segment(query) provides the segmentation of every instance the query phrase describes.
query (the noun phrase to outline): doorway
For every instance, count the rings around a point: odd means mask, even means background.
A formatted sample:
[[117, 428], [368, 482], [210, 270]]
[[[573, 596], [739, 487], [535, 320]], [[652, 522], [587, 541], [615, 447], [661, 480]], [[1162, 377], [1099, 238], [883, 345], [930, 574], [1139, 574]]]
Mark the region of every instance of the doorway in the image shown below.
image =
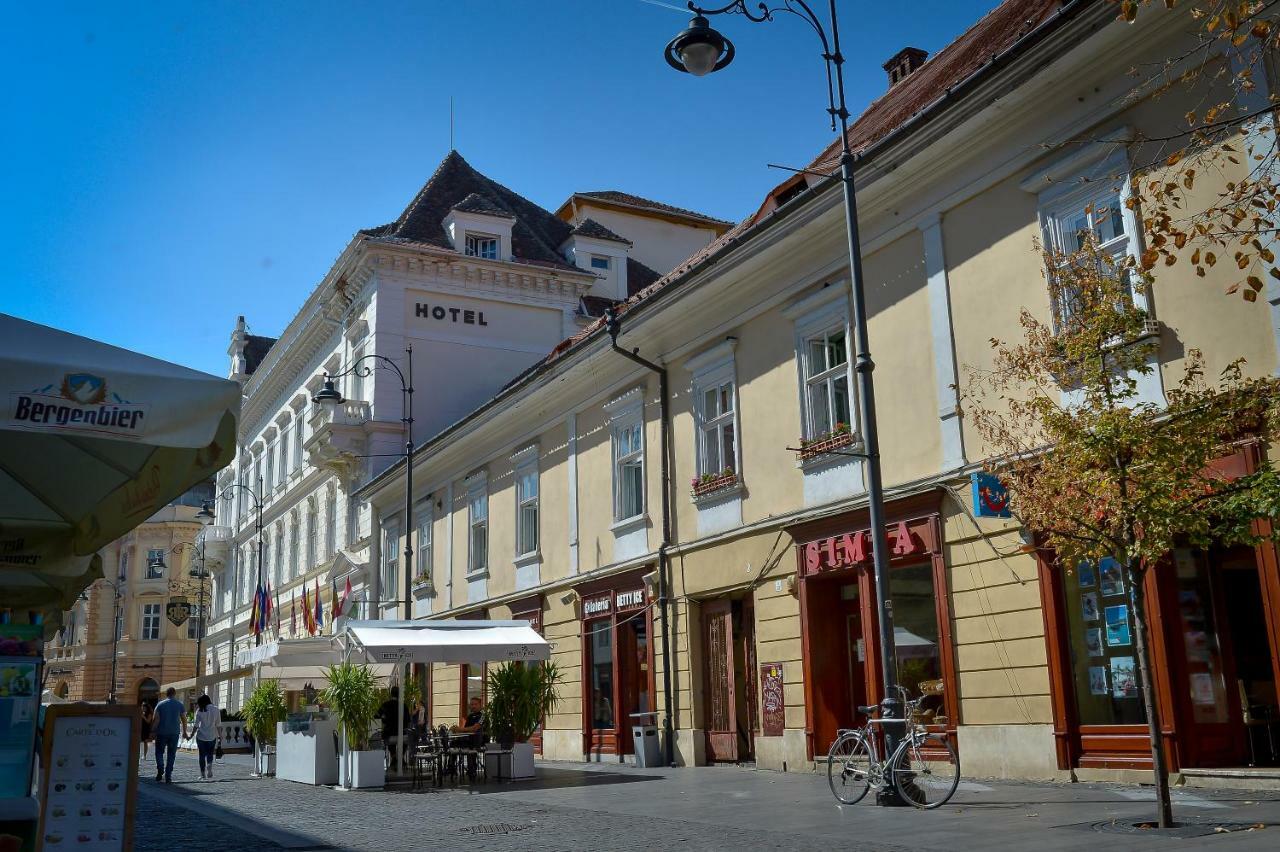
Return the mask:
[[154, 706], [159, 697], [159, 686], [154, 679], [148, 677], [143, 679], [139, 684], [137, 690], [138, 703], [146, 702], [150, 705]]
[[810, 639], [807, 677], [812, 685], [812, 748], [815, 755], [826, 754], [839, 729], [850, 726], [856, 718], [856, 707], [867, 703], [867, 649], [863, 624], [861, 572], [851, 572], [845, 576], [805, 580], [803, 595]]
[[711, 762], [747, 762], [754, 758], [754, 739], [758, 729], [754, 614], [750, 599], [725, 600], [702, 603], [701, 611], [703, 654], [703, 679], [705, 744], [707, 760]]

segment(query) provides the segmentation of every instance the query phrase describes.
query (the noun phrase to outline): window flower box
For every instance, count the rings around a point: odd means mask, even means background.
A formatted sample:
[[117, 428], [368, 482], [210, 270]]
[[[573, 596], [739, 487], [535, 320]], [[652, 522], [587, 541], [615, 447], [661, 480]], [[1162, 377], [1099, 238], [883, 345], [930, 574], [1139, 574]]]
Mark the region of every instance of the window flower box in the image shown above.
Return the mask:
[[836, 428], [831, 431], [809, 439], [802, 439], [800, 443], [799, 457], [801, 461], [806, 461], [852, 445], [855, 441], [854, 435], [846, 424], [837, 424]]
[[736, 471], [729, 469], [716, 473], [703, 474], [692, 481], [692, 496], [696, 498], [736, 486], [739, 481]]

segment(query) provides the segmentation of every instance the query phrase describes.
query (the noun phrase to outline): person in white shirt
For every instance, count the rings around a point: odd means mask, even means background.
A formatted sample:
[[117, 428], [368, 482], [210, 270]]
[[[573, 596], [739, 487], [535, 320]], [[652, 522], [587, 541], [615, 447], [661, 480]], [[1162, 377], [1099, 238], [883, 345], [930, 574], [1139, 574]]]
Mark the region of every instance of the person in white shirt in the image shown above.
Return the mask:
[[199, 697], [197, 701], [198, 708], [195, 714], [195, 735], [199, 756], [201, 779], [212, 779], [215, 747], [220, 734], [220, 711], [206, 694]]

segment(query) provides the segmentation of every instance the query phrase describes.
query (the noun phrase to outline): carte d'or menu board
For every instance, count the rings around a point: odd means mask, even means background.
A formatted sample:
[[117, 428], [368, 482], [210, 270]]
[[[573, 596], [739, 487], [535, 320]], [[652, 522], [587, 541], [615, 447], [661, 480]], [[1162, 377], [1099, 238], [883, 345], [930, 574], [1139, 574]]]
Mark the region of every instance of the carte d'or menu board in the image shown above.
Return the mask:
[[80, 850], [98, 852], [132, 849], [133, 816], [137, 789], [137, 760], [140, 719], [137, 706], [55, 705], [48, 708], [44, 725], [43, 773], [38, 851]]

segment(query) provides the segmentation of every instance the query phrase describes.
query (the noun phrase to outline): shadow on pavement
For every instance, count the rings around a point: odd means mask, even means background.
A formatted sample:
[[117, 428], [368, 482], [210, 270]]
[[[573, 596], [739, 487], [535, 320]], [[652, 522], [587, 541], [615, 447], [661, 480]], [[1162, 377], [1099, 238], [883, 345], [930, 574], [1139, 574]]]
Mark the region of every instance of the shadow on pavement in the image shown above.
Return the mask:
[[512, 781], [468, 783], [464, 780], [456, 785], [450, 778], [440, 787], [428, 783], [418, 790], [411, 789], [410, 781], [394, 782], [385, 788], [389, 792], [411, 793], [432, 792], [461, 792], [477, 795], [512, 792], [577, 788], [648, 782], [663, 780], [663, 775], [638, 774], [539, 767], [536, 778], [526, 780]]
[[275, 847], [293, 850], [331, 850], [339, 848], [322, 839], [280, 828], [253, 818], [240, 811], [230, 809], [216, 804], [207, 798], [209, 794], [185, 785], [180, 786], [140, 785], [138, 793], [158, 801], [188, 809], [193, 815], [193, 824], [198, 825], [201, 819], [213, 820], [266, 841], [254, 848], [270, 848]]

